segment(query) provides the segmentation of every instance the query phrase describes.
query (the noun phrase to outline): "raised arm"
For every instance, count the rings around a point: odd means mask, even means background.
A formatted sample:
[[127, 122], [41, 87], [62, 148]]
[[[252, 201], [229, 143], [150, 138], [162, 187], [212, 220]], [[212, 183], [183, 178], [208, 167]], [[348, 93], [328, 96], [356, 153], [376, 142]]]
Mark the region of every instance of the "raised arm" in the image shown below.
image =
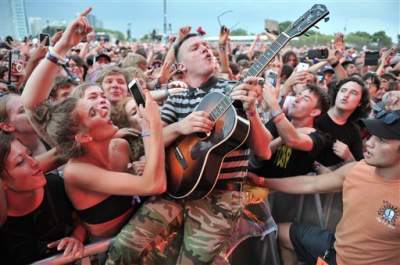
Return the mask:
[[312, 150], [313, 146], [313, 142], [310, 136], [304, 133], [299, 132], [293, 125], [286, 117], [278, 103], [276, 98], [271, 91], [275, 88], [266, 81], [263, 91], [264, 99], [273, 114], [272, 119], [276, 126], [279, 134], [283, 141], [286, 145], [295, 149], [306, 151]]
[[[23, 103], [25, 108], [32, 109], [46, 101], [50, 93], [53, 81], [57, 74], [59, 65], [47, 59], [41, 61], [37, 67], [34, 70], [27, 82], [24, 90], [22, 96]], [[88, 8], [82, 13], [72, 22], [68, 26], [60, 39], [53, 48], [53, 56], [63, 59], [69, 50], [80, 42], [88, 33], [92, 31], [92, 28], [88, 22], [86, 17], [90, 12], [92, 8]]]
[[229, 63], [229, 59], [228, 55], [229, 49], [228, 44], [229, 46], [229, 34], [230, 32], [228, 28], [224, 26], [221, 26], [219, 38], [218, 51], [219, 58], [221, 66], [221, 71], [222, 73], [226, 73], [229, 75], [229, 79], [233, 79], [233, 74], [231, 69], [230, 68]]
[[144, 143], [146, 162], [144, 170], [141, 176], [134, 175], [129, 173], [113, 171], [101, 168], [95, 165], [88, 163], [73, 161], [66, 165], [64, 172], [65, 178], [65, 182], [69, 183], [74, 186], [78, 186], [93, 191], [118, 195], [150, 195], [163, 193], [166, 189], [165, 161], [164, 148], [164, 144], [162, 136], [162, 129], [158, 105], [146, 91], [146, 106], [144, 110], [142, 106], [139, 106], [139, 113], [145, 117], [144, 122], [141, 122], [142, 131], [142, 135]]
[[247, 117], [250, 123], [250, 135], [249, 133], [250, 146], [256, 156], [265, 160], [269, 159], [271, 156], [271, 151], [269, 145], [272, 139], [272, 135], [265, 127], [257, 111], [256, 106], [257, 99], [261, 93], [261, 88], [258, 84], [258, 79], [255, 77], [244, 79], [244, 83], [234, 88], [231, 94], [232, 99], [242, 101], [244, 110], [246, 111]]

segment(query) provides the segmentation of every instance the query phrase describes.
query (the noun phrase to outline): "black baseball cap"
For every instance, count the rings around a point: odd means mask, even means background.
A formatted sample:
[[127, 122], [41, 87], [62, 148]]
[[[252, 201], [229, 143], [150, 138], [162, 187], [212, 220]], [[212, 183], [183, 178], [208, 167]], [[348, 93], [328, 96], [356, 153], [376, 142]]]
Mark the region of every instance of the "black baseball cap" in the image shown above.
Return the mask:
[[105, 58], [110, 64], [111, 60], [110, 56], [108, 56], [108, 55], [104, 53], [101, 53], [96, 56], [96, 61], [97, 61], [101, 58]]
[[361, 125], [365, 126], [368, 132], [374, 135], [384, 139], [395, 140], [400, 140], [400, 110], [390, 111], [383, 110], [376, 114], [376, 118], [372, 119], [361, 119]]

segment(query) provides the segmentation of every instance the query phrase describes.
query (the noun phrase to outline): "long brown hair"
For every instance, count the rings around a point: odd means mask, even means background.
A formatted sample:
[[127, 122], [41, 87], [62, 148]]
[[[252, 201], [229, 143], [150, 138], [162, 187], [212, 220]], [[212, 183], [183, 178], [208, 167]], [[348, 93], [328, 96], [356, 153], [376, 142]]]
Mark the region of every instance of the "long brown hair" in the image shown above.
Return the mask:
[[80, 119], [78, 114], [75, 110], [79, 99], [74, 97], [70, 97], [63, 102], [57, 105], [53, 106], [48, 110], [50, 112], [45, 116], [47, 116], [46, 131], [51, 138], [56, 142], [57, 146], [57, 151], [61, 156], [63, 158], [67, 160], [73, 157], [77, 157], [82, 156], [84, 152], [82, 147], [75, 139], [75, 135], [79, 132], [81, 128], [80, 123]]
[[1, 129], [0, 132], [0, 178], [2, 178], [3, 174], [2, 174], [5, 168], [5, 166], [6, 160], [10, 152], [11, 146], [12, 141], [16, 139], [12, 134], [4, 132]]
[[[125, 109], [126, 105], [133, 98], [129, 97], [126, 97], [114, 106], [112, 106], [111, 114], [110, 116], [113, 123], [115, 125], [119, 128], [131, 128], [131, 125], [129, 121], [128, 114]], [[143, 141], [139, 135], [136, 136], [131, 135], [124, 137], [128, 142], [130, 146], [130, 161], [137, 161], [140, 157], [144, 155], [144, 146]]]

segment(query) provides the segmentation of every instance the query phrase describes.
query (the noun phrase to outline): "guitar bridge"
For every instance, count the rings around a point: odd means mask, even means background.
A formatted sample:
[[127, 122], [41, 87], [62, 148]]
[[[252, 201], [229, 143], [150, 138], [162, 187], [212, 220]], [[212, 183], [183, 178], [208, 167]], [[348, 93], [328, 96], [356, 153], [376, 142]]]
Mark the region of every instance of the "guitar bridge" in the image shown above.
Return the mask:
[[178, 146], [177, 145], [174, 149], [175, 156], [178, 161], [183, 168], [184, 169], [186, 169], [188, 166], [187, 162], [184, 157]]

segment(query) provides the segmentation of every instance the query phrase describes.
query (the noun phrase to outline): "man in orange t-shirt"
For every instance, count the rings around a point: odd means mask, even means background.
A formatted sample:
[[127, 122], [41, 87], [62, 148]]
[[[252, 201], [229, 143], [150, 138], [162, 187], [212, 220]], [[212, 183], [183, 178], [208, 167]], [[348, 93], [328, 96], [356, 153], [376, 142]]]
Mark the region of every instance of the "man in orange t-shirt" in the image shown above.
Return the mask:
[[253, 179], [256, 184], [287, 193], [298, 194], [307, 194], [343, 191], [343, 215], [334, 234], [317, 226], [292, 223], [279, 224], [279, 239], [282, 246], [295, 251], [299, 259], [311, 265], [316, 264], [317, 258], [322, 257], [328, 265], [377, 265], [387, 265], [400, 264], [400, 110], [395, 111], [378, 113], [377, 119], [366, 119], [361, 121], [371, 135], [366, 144], [365, 159], [359, 162], [349, 163], [334, 171], [317, 176], [302, 176], [279, 179]]

